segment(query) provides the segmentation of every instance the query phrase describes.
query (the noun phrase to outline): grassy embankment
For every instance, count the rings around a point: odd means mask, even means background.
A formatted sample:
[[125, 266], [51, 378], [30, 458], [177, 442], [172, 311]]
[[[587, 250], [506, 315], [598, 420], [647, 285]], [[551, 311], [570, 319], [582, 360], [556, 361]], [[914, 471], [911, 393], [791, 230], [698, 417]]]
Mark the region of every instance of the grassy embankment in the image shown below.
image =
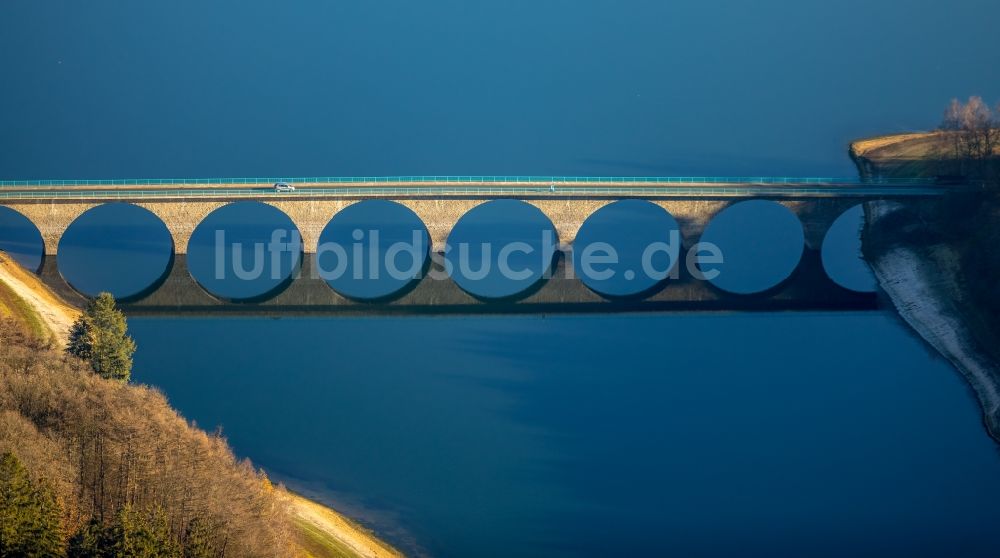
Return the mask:
[[59, 346], [65, 339], [69, 325], [79, 314], [79, 310], [66, 303], [45, 286], [36, 276], [15, 263], [10, 256], [0, 251], [0, 317], [12, 319], [22, 325], [40, 339], [50, 339]]
[[48, 338], [49, 332], [39, 315], [4, 282], [0, 281], [0, 318], [9, 318], [22, 325], [38, 338]]
[[942, 162], [948, 160], [952, 147], [946, 135], [939, 132], [920, 132], [880, 136], [858, 140], [850, 144], [850, 154], [863, 176], [899, 177], [903, 178], [924, 177], [933, 177], [948, 172], [941, 172]]
[[[400, 557], [399, 552], [377, 538], [364, 528], [333, 510], [287, 491], [278, 491], [276, 495], [284, 505], [286, 516], [281, 519], [291, 526], [295, 556], [306, 558]], [[52, 341], [59, 348], [70, 326], [79, 314], [79, 310], [66, 303], [45, 286], [36, 276], [20, 267], [6, 254], [0, 251], [0, 318], [12, 320], [39, 339]], [[127, 390], [136, 390], [136, 398], [141, 398], [146, 388], [142, 386], [123, 386]], [[189, 426], [191, 436], [205, 435]], [[103, 400], [98, 396], [91, 404], [98, 404]]]
[[369, 531], [346, 517], [327, 507], [293, 493], [288, 494], [291, 505], [292, 522], [298, 536], [298, 543], [303, 553], [303, 558], [315, 558], [340, 557], [349, 558], [358, 556], [385, 557], [401, 556], [401, 553], [386, 543], [378, 539]]

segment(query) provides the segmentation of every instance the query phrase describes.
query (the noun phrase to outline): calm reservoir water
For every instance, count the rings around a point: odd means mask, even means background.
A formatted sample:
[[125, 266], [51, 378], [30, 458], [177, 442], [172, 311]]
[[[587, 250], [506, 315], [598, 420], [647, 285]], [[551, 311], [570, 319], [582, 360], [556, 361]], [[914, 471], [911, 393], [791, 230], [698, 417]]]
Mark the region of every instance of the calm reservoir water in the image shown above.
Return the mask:
[[997, 529], [1000, 457], [980, 425], [977, 407], [952, 368], [931, 356], [892, 319], [883, 314], [792, 314], [378, 319], [132, 319], [139, 346], [135, 380], [158, 385], [185, 414], [207, 428], [222, 424], [231, 444], [284, 480], [360, 515], [404, 548], [449, 556], [513, 555], [874, 556], [994, 555], [1000, 541]]
[[[159, 386], [182, 413], [208, 430], [220, 424], [236, 450], [293, 487], [341, 508], [409, 552], [445, 556], [892, 556], [995, 556], [1000, 545], [1000, 455], [982, 429], [976, 403], [956, 373], [885, 312], [415, 318], [132, 318], [138, 348], [134, 380]], [[994, 33], [1000, 5], [975, 0], [806, 3], [789, 0], [714, 3], [562, 1], [305, 2], [281, 7], [261, 1], [210, 4], [188, 0], [163, 4], [7, 2], [0, 5], [0, 32], [12, 48], [1, 49], [0, 179], [443, 174], [673, 175], [852, 175], [845, 143], [858, 136], [932, 127], [951, 96], [1000, 96]], [[134, 295], [155, 281], [169, 261], [170, 245], [157, 224], [130, 210], [109, 209], [117, 218], [82, 224], [60, 244], [60, 268], [79, 290]], [[714, 229], [735, 247], [781, 239], [743, 270], [745, 283], [716, 285], [732, 292], [756, 291], [782, 279], [802, 252], [780, 217], [734, 232], [760, 214], [735, 212]], [[822, 255], [829, 272], [849, 289], [868, 290], [872, 279], [857, 261], [856, 214], [837, 225], [839, 249]], [[42, 238], [14, 214], [0, 208], [0, 247], [37, 269]], [[295, 260], [277, 261], [278, 277], [249, 284], [202, 282], [221, 298], [250, 299], [281, 289]], [[268, 238], [261, 225], [284, 220], [248, 212], [214, 216], [236, 238]], [[648, 212], [617, 215], [639, 229], [610, 239], [659, 238], [670, 218]], [[332, 281], [330, 286], [356, 298], [379, 298], [408, 288], [405, 279], [373, 285]], [[208, 231], [192, 240], [191, 270], [210, 269]], [[595, 283], [590, 287], [613, 296], [640, 292], [650, 285]], [[496, 281], [477, 297], [501, 297], [531, 285]], [[401, 214], [389, 238], [423, 230]], [[328, 227], [327, 235], [347, 235], [356, 215]], [[967, 16], [960, 27], [940, 25], [947, 11]], [[621, 231], [613, 219], [594, 222], [596, 230]]]

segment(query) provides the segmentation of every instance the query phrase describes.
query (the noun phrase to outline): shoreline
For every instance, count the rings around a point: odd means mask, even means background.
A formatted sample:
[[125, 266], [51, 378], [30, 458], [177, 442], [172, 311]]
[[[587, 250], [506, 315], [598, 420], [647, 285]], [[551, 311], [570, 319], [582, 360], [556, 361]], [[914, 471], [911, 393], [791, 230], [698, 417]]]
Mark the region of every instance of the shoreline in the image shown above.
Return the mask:
[[38, 327], [32, 329], [41, 334], [40, 328], [46, 330], [46, 335], [57, 347], [64, 347], [73, 323], [79, 316], [81, 311], [63, 300], [42, 283], [40, 279], [20, 266], [7, 254], [0, 250], [0, 282], [13, 296], [18, 298], [25, 313], [30, 312], [30, 316], [21, 315], [21, 319], [30, 322], [36, 322]]
[[[962, 312], [955, 302], [961, 298], [960, 283], [956, 275], [955, 256], [948, 246], [940, 244], [923, 251], [895, 244], [867, 257], [880, 286], [889, 297], [898, 316], [962, 375], [976, 396], [981, 407], [983, 422], [988, 434], [996, 441], [1000, 443], [1000, 367], [983, 351], [979, 350], [976, 335], [963, 319]], [[871, 202], [866, 207], [866, 232], [877, 225], [880, 220], [900, 209], [900, 205], [889, 202]]]
[[[984, 323], [969, 297], [958, 253], [952, 245], [930, 232], [928, 243], [907, 241], [908, 235], [927, 230], [928, 226], [919, 218], [907, 213], [907, 206], [901, 202], [873, 201], [865, 204], [865, 219], [862, 235], [862, 250], [875, 275], [882, 290], [888, 297], [897, 316], [932, 349], [948, 361], [963, 378], [979, 402], [983, 424], [988, 435], [1000, 444], [1000, 364], [989, 350], [988, 340], [994, 336], [988, 323]], [[947, 146], [943, 146], [941, 132], [934, 131], [880, 136], [853, 141], [849, 147], [849, 154], [862, 178], [874, 176], [932, 176], [938, 173], [947, 155]]]
[[373, 532], [346, 516], [323, 504], [285, 488], [284, 498], [291, 508], [291, 520], [298, 530], [300, 547], [306, 556], [355, 556], [367, 558], [396, 558], [404, 555], [387, 543], [378, 538]]
[[[333, 509], [283, 488], [282, 499], [288, 504], [290, 520], [296, 528], [296, 536], [300, 556], [307, 558], [323, 558], [337, 556], [368, 558], [384, 558], [404, 556], [400, 552], [355, 521]], [[4, 309], [15, 319], [25, 320], [45, 329], [48, 337], [58, 347], [63, 347], [73, 323], [80, 314], [80, 310], [64, 301], [47, 288], [36, 275], [22, 268], [7, 254], [0, 250], [0, 294], [9, 293], [17, 308], [9, 308], [2, 305], [5, 299], [0, 298], [0, 316], [4, 315]]]

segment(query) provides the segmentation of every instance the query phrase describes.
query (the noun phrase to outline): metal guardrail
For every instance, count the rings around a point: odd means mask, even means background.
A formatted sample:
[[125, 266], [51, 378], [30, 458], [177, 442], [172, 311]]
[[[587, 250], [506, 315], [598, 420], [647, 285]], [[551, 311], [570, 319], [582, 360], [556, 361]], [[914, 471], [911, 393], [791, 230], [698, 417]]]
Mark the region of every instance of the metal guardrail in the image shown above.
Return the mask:
[[140, 199], [163, 198], [196, 198], [321, 197], [381, 196], [446, 195], [501, 196], [536, 195], [557, 197], [568, 195], [608, 196], [642, 196], [654, 198], [692, 196], [768, 196], [781, 197], [836, 196], [931, 196], [945, 193], [939, 188], [905, 187], [856, 187], [848, 189], [841, 187], [788, 188], [776, 187], [683, 187], [665, 188], [643, 187], [563, 187], [555, 189], [536, 187], [373, 187], [310, 188], [278, 193], [269, 188], [214, 189], [108, 190], [76, 190], [0, 191], [0, 199]]
[[672, 184], [762, 184], [769, 185], [792, 184], [863, 184], [867, 185], [922, 184], [934, 184], [934, 178], [870, 178], [864, 179], [841, 177], [708, 176], [638, 177], [616, 176], [593, 177], [581, 176], [525, 176], [422, 176], [312, 177], [209, 178], [137, 179], [77, 180], [0, 180], [0, 187], [113, 186], [227, 185], [259, 185], [286, 182], [292, 184], [365, 184], [394, 183], [463, 183], [486, 184], [547, 183], [565, 184], [570, 183], [598, 183], [621, 184], [649, 183]]

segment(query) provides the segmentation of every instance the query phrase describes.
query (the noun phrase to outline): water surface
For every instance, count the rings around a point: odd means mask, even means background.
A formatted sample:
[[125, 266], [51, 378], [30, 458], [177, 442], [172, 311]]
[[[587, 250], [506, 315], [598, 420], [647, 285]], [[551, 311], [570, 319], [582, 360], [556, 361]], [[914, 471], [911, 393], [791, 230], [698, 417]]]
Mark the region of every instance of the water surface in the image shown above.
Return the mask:
[[170, 232], [162, 221], [147, 209], [128, 203], [107, 203], [90, 208], [71, 223], [60, 239], [57, 256], [58, 268], [63, 278], [78, 291], [86, 296], [93, 297], [107, 291], [120, 300], [141, 296], [163, 279], [172, 265], [175, 248]]
[[44, 253], [44, 242], [39, 231], [35, 225], [23, 215], [8, 207], [0, 207], [0, 249], [10, 255], [14, 260], [27, 269], [37, 271], [41, 266]]
[[160, 386], [184, 414], [208, 429], [220, 424], [234, 447], [276, 475], [360, 516], [401, 546], [443, 556], [683, 555], [688, 556], [837, 556], [936, 555], [993, 556], [1000, 541], [995, 503], [1000, 497], [1000, 456], [982, 428], [977, 407], [955, 371], [931, 355], [894, 320], [879, 313], [829, 314], [779, 314], [371, 319], [132, 319], [138, 344], [135, 380]]
[[[446, 556], [674, 555], [691, 556], [996, 555], [1000, 462], [978, 419], [977, 405], [955, 373], [884, 314], [866, 313], [372, 319], [134, 319], [137, 380], [160, 386], [182, 413], [208, 428], [221, 424], [239, 454], [361, 517], [404, 547]], [[933, 127], [950, 97], [980, 94], [995, 102], [1000, 92], [995, 30], [1000, 8], [997, 2], [903, 0], [827, 2], [725, 0], [713, 3], [581, 0], [304, 2], [280, 6], [257, 0], [211, 3], [183, 0], [167, 3], [0, 2], [0, 33], [13, 48], [1, 49], [0, 178], [84, 178], [381, 175], [854, 175], [844, 147], [854, 137]], [[40, 258], [40, 236], [0, 212], [0, 247]], [[215, 285], [222, 297], [253, 297], [283, 287], [281, 278], [240, 287]], [[232, 221], [232, 234], [255, 238], [270, 221]], [[858, 263], [849, 233], [839, 269]], [[941, 24], [960, 13], [961, 26]]]
[[243, 201], [223, 205], [206, 216], [193, 231], [187, 246], [187, 264], [192, 277], [208, 292], [222, 299], [233, 301], [251, 301], [276, 296], [288, 286], [301, 266], [303, 247], [300, 233], [290, 218], [280, 210], [270, 205], [254, 201]]

